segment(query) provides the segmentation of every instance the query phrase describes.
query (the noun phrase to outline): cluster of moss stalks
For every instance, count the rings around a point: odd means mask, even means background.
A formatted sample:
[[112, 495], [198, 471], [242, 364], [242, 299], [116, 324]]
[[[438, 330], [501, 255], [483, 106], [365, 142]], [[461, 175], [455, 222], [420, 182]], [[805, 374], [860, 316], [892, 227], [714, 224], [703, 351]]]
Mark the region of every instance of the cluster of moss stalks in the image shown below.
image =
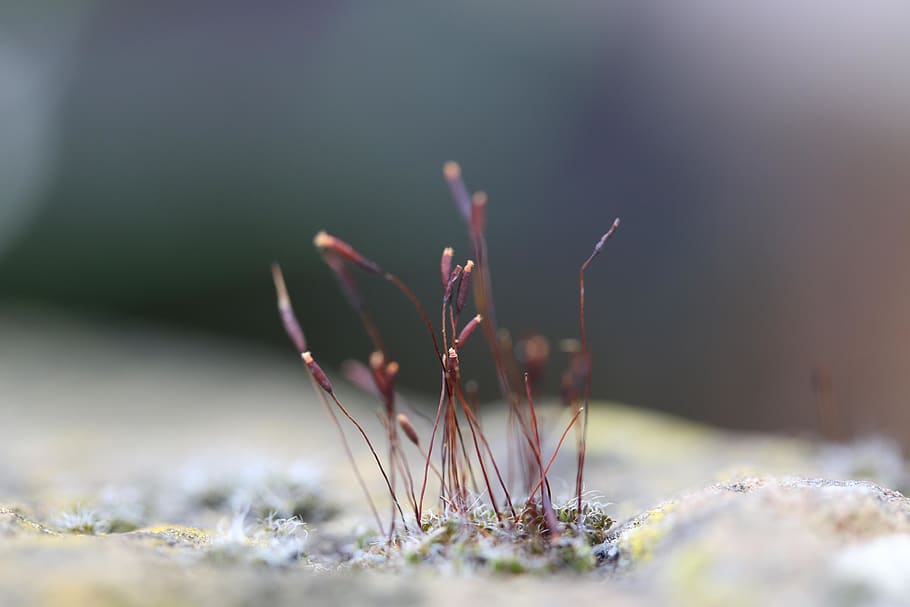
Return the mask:
[[[470, 195], [457, 163], [446, 163], [443, 172], [472, 243], [473, 259], [455, 265], [453, 247], [444, 247], [438, 266], [442, 292], [437, 326], [409, 286], [351, 244], [322, 230], [314, 237], [314, 245], [338, 283], [373, 345], [368, 364], [349, 360], [346, 375], [351, 382], [378, 399], [388, 450], [385, 458], [352, 412], [341, 402], [332, 382], [318, 363], [295, 314], [280, 266], [271, 267], [281, 321], [341, 442], [375, 520], [381, 540], [362, 552], [358, 560], [433, 560], [514, 570], [561, 567], [584, 569], [594, 565], [593, 545], [602, 542], [611, 520], [583, 498], [591, 360], [585, 330], [585, 272], [620, 224], [616, 218], [579, 269], [579, 310], [580, 340], [569, 351], [568, 365], [563, 374], [563, 400], [570, 419], [551, 453], [545, 452], [534, 400], [549, 357], [545, 338], [523, 340], [514, 346], [496, 321], [485, 227], [487, 196], [482, 191]], [[396, 387], [401, 367], [390, 354], [354, 277], [353, 269], [385, 281], [401, 292], [416, 310], [428, 334], [440, 375], [440, 396], [435, 415], [424, 415], [403, 406]], [[528, 497], [524, 504], [513, 500], [512, 471], [500, 465], [481, 422], [477, 393], [463, 375], [470, 368], [463, 348], [475, 332], [484, 335], [508, 414], [509, 452], [519, 467], [520, 493]], [[555, 507], [547, 472], [576, 421], [577, 458], [574, 505]], [[343, 420], [350, 423], [363, 439], [387, 488], [393, 507], [384, 521], [359, 470], [342, 426]], [[421, 466], [413, 472], [403, 450], [407, 440], [422, 456]], [[427, 490], [438, 478], [439, 514], [433, 516]], [[472, 295], [477, 314], [466, 312]], [[440, 461], [434, 465], [434, 449]]]

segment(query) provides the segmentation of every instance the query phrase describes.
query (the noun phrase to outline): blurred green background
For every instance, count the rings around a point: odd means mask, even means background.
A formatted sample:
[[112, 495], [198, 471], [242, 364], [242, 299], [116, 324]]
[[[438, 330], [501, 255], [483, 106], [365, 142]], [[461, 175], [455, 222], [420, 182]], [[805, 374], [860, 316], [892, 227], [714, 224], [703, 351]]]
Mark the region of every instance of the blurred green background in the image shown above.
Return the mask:
[[[910, 201], [910, 6], [905, 2], [695, 2], [671, 4], [626, 1], [502, 2], [141, 2], [86, 0], [78, 2], [5, 2], [0, 17], [0, 305], [19, 314], [65, 313], [97, 323], [144, 324], [233, 339], [293, 355], [276, 319], [268, 265], [280, 260], [312, 347], [328, 367], [368, 353], [368, 342], [312, 248], [312, 235], [325, 227], [408, 280], [426, 303], [439, 297], [438, 256], [446, 244], [463, 260], [470, 248], [440, 172], [444, 160], [459, 160], [470, 187], [488, 191], [490, 248], [500, 322], [518, 336], [537, 330], [555, 339], [577, 335], [577, 267], [616, 215], [624, 225], [588, 276], [588, 300], [596, 395], [735, 427], [819, 430], [811, 370], [829, 377], [842, 432], [883, 431], [910, 441]], [[415, 315], [398, 293], [365, 278], [361, 281], [408, 387], [430, 393], [437, 386], [432, 351]], [[488, 399], [497, 392], [479, 339], [466, 366]], [[554, 357], [550, 385], [555, 395], [562, 359]]]

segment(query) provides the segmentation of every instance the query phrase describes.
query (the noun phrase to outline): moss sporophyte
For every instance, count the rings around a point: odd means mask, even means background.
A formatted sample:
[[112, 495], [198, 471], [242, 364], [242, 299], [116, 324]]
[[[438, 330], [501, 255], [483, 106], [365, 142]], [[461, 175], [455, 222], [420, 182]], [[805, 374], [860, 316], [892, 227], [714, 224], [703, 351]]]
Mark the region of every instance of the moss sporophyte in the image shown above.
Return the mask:
[[[587, 499], [583, 491], [591, 370], [591, 359], [585, 328], [585, 272], [620, 225], [616, 218], [579, 269], [579, 309], [580, 341], [567, 340], [568, 366], [562, 376], [562, 396], [569, 418], [552, 453], [544, 453], [535, 400], [539, 380], [549, 355], [549, 345], [541, 335], [512, 344], [508, 333], [497, 326], [485, 229], [487, 197], [482, 191], [470, 195], [458, 164], [449, 161], [442, 170], [471, 241], [473, 258], [457, 264], [451, 246], [443, 249], [439, 267], [442, 293], [438, 332], [424, 306], [402, 280], [347, 242], [322, 230], [314, 237], [314, 245], [361, 322], [374, 350], [367, 363], [348, 362], [342, 369], [347, 379], [375, 396], [381, 403], [380, 417], [385, 431], [385, 452], [382, 457], [373, 440], [341, 400], [309, 346], [294, 310], [280, 267], [274, 263], [272, 270], [281, 321], [339, 438], [384, 541], [373, 542], [365, 552], [384, 558], [399, 557], [410, 563], [457, 556], [499, 570], [516, 572], [532, 566], [584, 569], [592, 563], [590, 547], [603, 541], [612, 522], [598, 505]], [[395, 389], [400, 365], [393, 360], [370, 313], [352, 270], [359, 270], [389, 282], [406, 297], [422, 319], [439, 366], [440, 390], [435, 414], [426, 416], [430, 436], [420, 434], [413, 418], [420, 414], [403, 404]], [[481, 422], [475, 384], [462, 378], [460, 358], [463, 346], [478, 330], [484, 337], [494, 365], [498, 386], [507, 407], [509, 466], [500, 465]], [[387, 517], [381, 516], [354, 458], [338, 413], [354, 426], [369, 449], [391, 499], [392, 509]], [[547, 476], [558, 452], [574, 427], [577, 453], [574, 499], [556, 506]], [[419, 453], [421, 469], [411, 470], [401, 436]], [[463, 320], [470, 292], [477, 312]], [[430, 485], [436, 489], [435, 509], [427, 495]]]

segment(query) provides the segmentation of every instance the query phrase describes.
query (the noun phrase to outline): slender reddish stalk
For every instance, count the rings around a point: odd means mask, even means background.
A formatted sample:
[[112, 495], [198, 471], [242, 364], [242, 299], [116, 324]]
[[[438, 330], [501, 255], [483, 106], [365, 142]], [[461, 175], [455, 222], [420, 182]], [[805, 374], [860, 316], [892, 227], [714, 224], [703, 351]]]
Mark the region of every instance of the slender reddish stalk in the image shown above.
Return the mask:
[[[439, 401], [427, 452], [424, 474], [420, 496], [418, 503], [418, 510], [417, 514], [418, 524], [420, 524], [423, 505], [427, 484], [430, 463], [436, 436], [447, 392], [445, 370], [442, 375], [442, 384]], [[442, 491], [446, 489], [443, 481]]]
[[524, 373], [524, 381], [526, 394], [528, 401], [534, 439], [533, 449], [539, 469], [541, 486], [545, 488], [541, 490], [541, 500], [544, 512], [544, 516], [547, 522], [551, 536], [558, 537], [558, 522], [551, 501], [548, 484], [544, 473], [541, 452], [541, 444], [537, 417], [528, 373]]
[[580, 267], [579, 276], [579, 288], [580, 292], [579, 307], [580, 330], [582, 343], [582, 354], [585, 366], [585, 380], [583, 402], [584, 415], [578, 454], [578, 463], [576, 479], [576, 485], [578, 520], [581, 521], [582, 515], [583, 474], [586, 454], [586, 443], [588, 424], [588, 416], [591, 376], [591, 357], [588, 347], [585, 322], [585, 298], [584, 275], [586, 270], [600, 252], [608, 239], [614, 234], [620, 223], [617, 217], [609, 229], [601, 238], [595, 246], [591, 254]]
[[[443, 171], [452, 189], [453, 197], [466, 222], [473, 245], [476, 260], [477, 285], [474, 290], [475, 305], [478, 311], [489, 320], [481, 327], [493, 360], [499, 386], [504, 399], [510, 404], [510, 421], [513, 415], [521, 416], [519, 399], [512, 387], [505, 365], [503, 351], [498, 341], [495, 308], [492, 295], [492, 283], [485, 234], [487, 195], [478, 191], [467, 203], [466, 198], [467, 190], [462, 179], [460, 167], [455, 163], [447, 163]], [[527, 466], [529, 458], [522, 442], [519, 438], [515, 447]], [[529, 485], [529, 477], [525, 474], [525, 480]]]
[[[284, 326], [288, 335], [300, 355], [306, 350], [306, 339], [299, 322], [293, 310], [288, 292], [280, 266], [276, 262], [272, 266], [272, 273], [277, 295], [279, 312]], [[337, 417], [326, 399], [324, 391], [320, 390], [317, 380], [309, 366], [304, 364], [310, 382], [322, 405], [339, 434], [343, 449], [377, 523], [380, 533], [384, 534], [382, 522], [375, 504], [357, 465], [346, 436]]]
[[[517, 517], [514, 509], [511, 497], [495, 459], [495, 457], [483, 432], [481, 430], [479, 437], [486, 450], [489, 455], [491, 463], [493, 467], [508, 505], [513, 517]], [[469, 407], [465, 406], [465, 399], [460, 387], [456, 383], [455, 388], [456, 394], [460, 400], [468, 420], [474, 427], [479, 428], [479, 424], [476, 417]]]
[[307, 374], [314, 390], [317, 394], [325, 410], [339, 433], [344, 451], [357, 479], [357, 481], [365, 495], [370, 508], [376, 520], [381, 535], [385, 535], [384, 528], [377, 508], [373, 500], [362, 475], [360, 472], [346, 436], [338, 419], [325, 396], [325, 392], [321, 390], [311, 371], [307, 367]]
[[504, 398], [514, 407], [516, 401], [505, 367], [502, 353], [497, 338], [497, 327], [494, 307], [492, 301], [492, 288], [489, 269], [485, 256], [477, 249], [474, 254], [478, 258], [475, 271], [478, 275], [477, 285], [474, 290], [476, 309], [488, 320], [483, 324], [482, 329], [484, 336], [493, 359], [500, 390]]
[[[460, 169], [456, 163], [447, 163], [444, 172], [452, 190], [453, 197], [466, 222], [473, 245], [476, 259], [477, 285], [474, 290], [475, 306], [480, 313], [489, 320], [481, 327], [494, 363], [499, 387], [504, 399], [509, 403], [510, 428], [513, 427], [513, 416], [521, 417], [519, 398], [513, 388], [505, 365], [504, 350], [498, 342], [496, 316], [492, 293], [492, 281], [485, 234], [487, 195], [483, 192], [476, 192], [467, 205], [465, 188]], [[528, 470], [531, 465], [530, 457], [524, 446], [524, 442], [518, 437], [514, 447]], [[524, 476], [526, 485], [530, 484], [530, 476], [526, 470]]]
[[380, 266], [360, 253], [348, 243], [329, 234], [324, 231], [320, 231], [314, 238], [314, 245], [321, 250], [327, 249], [332, 251], [368, 272], [375, 274], [381, 274], [382, 270]]
[[384, 270], [375, 262], [366, 257], [348, 243], [321, 230], [314, 238], [314, 245], [321, 250], [329, 250], [358, 266], [369, 273], [380, 275], [393, 284], [409, 299], [418, 311], [432, 340], [437, 356], [441, 359], [442, 354], [439, 348], [434, 329], [422, 305], [407, 285], [396, 276]]
[[[548, 474], [551, 466], [555, 460], [562, 445], [566, 437], [584, 410], [583, 408], [579, 408], [573, 416], [561, 436], [553, 453], [544, 469], [544, 478]], [[537, 484], [532, 490], [530, 494], [532, 497], [540, 487], [541, 488], [542, 484], [539, 480]], [[528, 503], [530, 504], [530, 499]]]
[[417, 310], [423, 321], [432, 341], [437, 357], [444, 370], [444, 362], [442, 362], [442, 354], [431, 322], [423, 306], [419, 300], [405, 283], [396, 276], [388, 272], [384, 274], [385, 279], [395, 285], [411, 302]]
[[[498, 519], [502, 522], [502, 515], [495, 503], [495, 499], [492, 488], [477, 437], [478, 431], [475, 424], [472, 420], [474, 416], [464, 397], [460, 387], [460, 378], [457, 372], [450, 374], [449, 380], [451, 384], [449, 391], [450, 394], [457, 392], [458, 401], [461, 406], [469, 425], [475, 450], [486, 487]], [[478, 492], [476, 483], [468, 454], [462, 439], [462, 449], [470, 471], [475, 493]], [[453, 410], [453, 417], [457, 426], [457, 417]], [[453, 348], [452, 352], [457, 356], [457, 352]], [[462, 438], [459, 426], [459, 438]]]
[[[397, 362], [386, 362], [386, 356], [380, 351], [375, 351], [370, 357], [370, 366], [375, 384], [383, 402], [385, 416], [380, 415], [387, 432], [388, 446], [389, 450], [388, 457], [390, 464], [389, 476], [393, 494], [397, 487], [397, 474], [398, 448], [397, 427], [395, 423], [394, 396], [394, 385], [398, 374], [399, 366]], [[393, 504], [391, 517], [394, 522], [395, 509]], [[394, 530], [394, 523], [389, 536], [390, 543]]]
[[[331, 398], [342, 413], [358, 430], [369, 448], [380, 471], [387, 485], [391, 498], [401, 515], [402, 521], [406, 526], [404, 515], [391, 482], [371, 441], [362, 427], [343, 405], [337, 397], [329, 379], [310, 352], [306, 350], [301, 357], [316, 381]], [[394, 527], [394, 508], [393, 517], [390, 528], [390, 542], [392, 531]]]
[[501, 523], [503, 520], [502, 514], [496, 504], [495, 497], [484, 462], [484, 458], [479, 445], [477, 435], [478, 431], [475, 427], [475, 424], [471, 422], [471, 416], [473, 416], [473, 412], [469, 411], [470, 407], [468, 407], [466, 402], [462, 398], [461, 404], [467, 418], [469, 427], [471, 432], [476, 454], [481, 470], [486, 488], [492, 504], [495, 514]]
[[406, 525], [403, 511], [399, 503], [387, 474], [376, 451], [364, 429], [348, 411], [333, 392], [328, 392], [331, 398], [342, 413], [357, 429], [365, 441], [386, 483], [392, 499], [400, 514], [403, 524]]
[[[397, 440], [394, 422], [387, 418], [388, 436], [389, 450], [388, 454], [390, 470], [389, 471], [389, 485], [391, 493], [394, 497], [397, 485], [396, 478]], [[393, 505], [391, 517], [393, 523], [390, 529], [389, 536], [390, 543], [394, 532], [394, 507]], [[398, 505], [396, 500], [396, 506]]]
[[476, 271], [479, 276], [478, 285], [473, 289], [476, 308], [488, 321], [482, 328], [496, 368], [498, 381], [503, 397], [512, 404], [514, 395], [504, 368], [501, 351], [496, 339], [497, 323], [492, 298], [492, 284], [487, 257], [487, 247], [483, 232], [485, 225], [487, 195], [481, 191], [469, 196], [467, 187], [463, 179], [461, 168], [456, 162], [449, 161], [444, 164], [443, 171], [446, 180], [449, 185], [454, 202], [467, 226], [473, 245], [476, 261]]
[[461, 427], [457, 420], [457, 412], [453, 409], [453, 417], [455, 428], [461, 448], [461, 452], [464, 457], [464, 463], [467, 469], [467, 475], [471, 481], [472, 490], [476, 493], [479, 493], [477, 482], [473, 471], [473, 467], [471, 463], [467, 448], [466, 448]]
[[407, 466], [406, 460], [401, 450], [397, 450], [396, 453], [399, 470], [403, 474], [405, 479], [407, 482], [407, 494], [412, 511], [416, 514], [417, 507], [416, 494], [413, 479], [410, 470]]
[[463, 502], [463, 490], [457, 465], [458, 449], [453, 417], [454, 411], [451, 392], [447, 396], [447, 403], [444, 421], [443, 434], [445, 449], [443, 456], [442, 468], [448, 476], [448, 483], [451, 490], [449, 498], [454, 506], [459, 509]]
[[331, 250], [322, 250], [322, 259], [334, 274], [341, 290], [345, 298], [358, 315], [365, 330], [372, 343], [375, 350], [380, 351], [385, 357], [387, 353], [378, 328], [369, 311], [354, 278], [349, 269], [345, 264], [341, 256]]
[[[395, 442], [395, 447], [391, 452], [395, 459], [393, 461], [398, 470], [403, 476], [408, 493], [406, 495], [410, 500], [411, 509], [416, 513], [417, 507], [416, 496], [412, 474], [403, 453], [397, 433], [391, 440]], [[377, 411], [377, 417], [384, 426], [388, 427], [388, 419]]]
[[[403, 431], [410, 441], [418, 450], [421, 455], [425, 460], [429, 459], [427, 454], [420, 443], [419, 437], [415, 429], [405, 414], [398, 414], [398, 418], [399, 424]], [[430, 462], [430, 466], [440, 481], [442, 483], [442, 477], [435, 465]]]

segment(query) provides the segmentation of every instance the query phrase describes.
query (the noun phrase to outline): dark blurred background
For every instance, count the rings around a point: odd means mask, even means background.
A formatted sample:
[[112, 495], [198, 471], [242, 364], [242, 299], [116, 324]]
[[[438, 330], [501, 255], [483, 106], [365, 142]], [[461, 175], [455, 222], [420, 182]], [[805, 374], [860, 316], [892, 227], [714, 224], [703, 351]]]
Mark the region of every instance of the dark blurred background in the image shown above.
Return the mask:
[[[658, 2], [569, 0], [561, 2], [143, 2], [5, 2], [0, 11], [0, 304], [20, 310], [54, 310], [103, 323], [140, 323], [229, 337], [293, 356], [275, 316], [268, 263], [281, 260], [312, 347], [328, 367], [368, 353], [368, 343], [310, 244], [316, 230], [327, 228], [404, 277], [427, 303], [439, 298], [438, 258], [443, 245], [454, 245], [459, 261], [469, 254], [468, 241], [440, 173], [444, 160], [459, 160], [470, 187], [488, 191], [490, 249], [500, 322], [518, 336], [537, 330], [555, 339], [577, 335], [577, 267], [615, 216], [622, 216], [623, 227], [588, 274], [589, 327], [595, 366], [593, 394], [734, 427], [818, 431], [819, 398], [834, 408], [838, 433], [886, 432], [910, 442], [910, 40], [910, 3], [899, 1]], [[432, 350], [413, 311], [388, 284], [361, 281], [409, 387], [429, 393], [437, 388]], [[467, 366], [488, 399], [497, 395], [481, 341], [477, 339]], [[553, 360], [551, 389], [563, 361]]]

